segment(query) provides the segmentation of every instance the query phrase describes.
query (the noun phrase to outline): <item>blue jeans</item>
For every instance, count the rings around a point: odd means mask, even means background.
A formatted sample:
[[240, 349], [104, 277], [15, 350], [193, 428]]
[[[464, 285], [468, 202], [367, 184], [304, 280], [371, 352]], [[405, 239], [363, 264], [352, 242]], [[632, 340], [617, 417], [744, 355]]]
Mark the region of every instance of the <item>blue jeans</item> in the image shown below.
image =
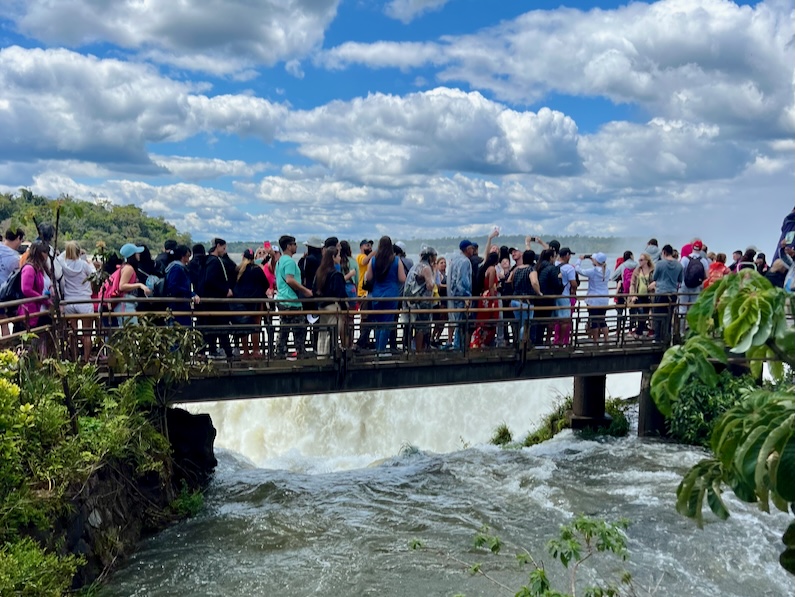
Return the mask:
[[522, 302], [516, 300], [512, 300], [511, 303], [517, 323], [519, 327], [519, 334], [518, 339], [520, 344], [525, 338], [525, 323], [533, 319], [534, 313], [532, 307]]
[[[465, 312], [455, 312], [450, 314], [450, 319], [453, 323], [454, 327], [453, 347], [459, 351], [462, 347], [462, 342], [465, 337], [466, 339], [465, 320]], [[461, 300], [452, 300], [450, 303], [450, 308], [457, 309], [461, 309], [465, 308], [465, 301]]]

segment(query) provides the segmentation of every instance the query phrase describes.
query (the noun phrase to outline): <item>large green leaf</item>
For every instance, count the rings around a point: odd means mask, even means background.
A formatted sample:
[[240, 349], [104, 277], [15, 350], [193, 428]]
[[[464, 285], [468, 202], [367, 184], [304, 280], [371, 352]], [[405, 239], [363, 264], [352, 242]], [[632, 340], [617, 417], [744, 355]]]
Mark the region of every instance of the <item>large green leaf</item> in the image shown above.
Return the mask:
[[795, 502], [795, 440], [792, 436], [780, 453], [775, 476], [777, 481], [776, 486], [777, 493], [785, 500], [791, 503]]

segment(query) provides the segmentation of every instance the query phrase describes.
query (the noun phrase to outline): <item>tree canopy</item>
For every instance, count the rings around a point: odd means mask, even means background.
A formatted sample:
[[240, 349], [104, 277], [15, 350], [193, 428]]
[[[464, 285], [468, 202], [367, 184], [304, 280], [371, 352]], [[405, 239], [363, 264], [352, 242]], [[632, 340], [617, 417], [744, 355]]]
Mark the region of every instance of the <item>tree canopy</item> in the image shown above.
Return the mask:
[[191, 244], [190, 234], [179, 233], [174, 226], [161, 217], [150, 217], [140, 208], [133, 205], [115, 205], [106, 201], [88, 202], [65, 196], [53, 199], [37, 195], [26, 189], [21, 189], [18, 194], [0, 194], [0, 218], [3, 233], [7, 227], [20, 227], [25, 231], [27, 239], [32, 240], [37, 236], [34, 221], [55, 223], [56, 211], [60, 205], [59, 236], [59, 245], [68, 240], [77, 240], [87, 252], [91, 253], [99, 242], [104, 242], [108, 250], [116, 251], [127, 242], [148, 246], [153, 253], [159, 252], [166, 239], [174, 239], [181, 243]]

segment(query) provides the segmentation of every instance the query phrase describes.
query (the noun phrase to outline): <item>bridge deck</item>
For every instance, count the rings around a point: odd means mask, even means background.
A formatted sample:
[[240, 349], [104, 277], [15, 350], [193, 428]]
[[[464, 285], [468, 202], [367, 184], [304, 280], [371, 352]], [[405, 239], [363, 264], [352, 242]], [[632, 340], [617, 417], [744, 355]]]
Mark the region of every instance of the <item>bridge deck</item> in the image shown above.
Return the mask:
[[602, 347], [545, 350], [533, 349], [523, 353], [512, 348], [498, 349], [492, 348], [483, 351], [471, 350], [465, 354], [440, 352], [395, 355], [391, 357], [361, 356], [350, 351], [341, 352], [333, 359], [320, 360], [313, 358], [296, 361], [272, 361], [247, 367], [218, 367], [211, 375], [195, 378], [175, 396], [175, 401], [187, 403], [206, 401], [276, 397], [281, 396], [431, 387], [477, 383], [610, 374], [647, 370], [659, 363], [666, 346], [661, 343], [647, 343], [628, 348]]

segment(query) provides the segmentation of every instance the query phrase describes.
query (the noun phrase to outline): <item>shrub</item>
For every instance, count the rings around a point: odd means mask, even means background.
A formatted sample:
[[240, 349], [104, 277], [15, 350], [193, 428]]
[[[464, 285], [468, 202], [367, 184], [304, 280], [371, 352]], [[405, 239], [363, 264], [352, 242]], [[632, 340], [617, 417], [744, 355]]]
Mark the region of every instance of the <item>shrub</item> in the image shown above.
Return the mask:
[[671, 435], [675, 439], [684, 443], [708, 447], [710, 435], [718, 417], [739, 402], [742, 391], [755, 385], [751, 377], [735, 377], [728, 371], [724, 371], [719, 375], [717, 385], [713, 387], [700, 380], [693, 380], [680, 392], [676, 401], [672, 403], [671, 415], [667, 421]]
[[73, 555], [61, 557], [44, 551], [39, 545], [28, 537], [5, 545], [0, 549], [0, 592], [4, 595], [15, 595], [23, 597], [59, 597], [67, 592], [78, 567], [83, 560]]
[[495, 428], [494, 432], [489, 442], [494, 445], [503, 446], [510, 444], [513, 441], [512, 434], [507, 425], [504, 422]]
[[523, 441], [523, 445], [526, 447], [532, 446], [552, 438], [557, 433], [570, 426], [570, 420], [567, 413], [573, 409], [573, 400], [572, 396], [564, 396], [560, 401], [552, 412], [544, 417], [537, 430], [528, 434]]

